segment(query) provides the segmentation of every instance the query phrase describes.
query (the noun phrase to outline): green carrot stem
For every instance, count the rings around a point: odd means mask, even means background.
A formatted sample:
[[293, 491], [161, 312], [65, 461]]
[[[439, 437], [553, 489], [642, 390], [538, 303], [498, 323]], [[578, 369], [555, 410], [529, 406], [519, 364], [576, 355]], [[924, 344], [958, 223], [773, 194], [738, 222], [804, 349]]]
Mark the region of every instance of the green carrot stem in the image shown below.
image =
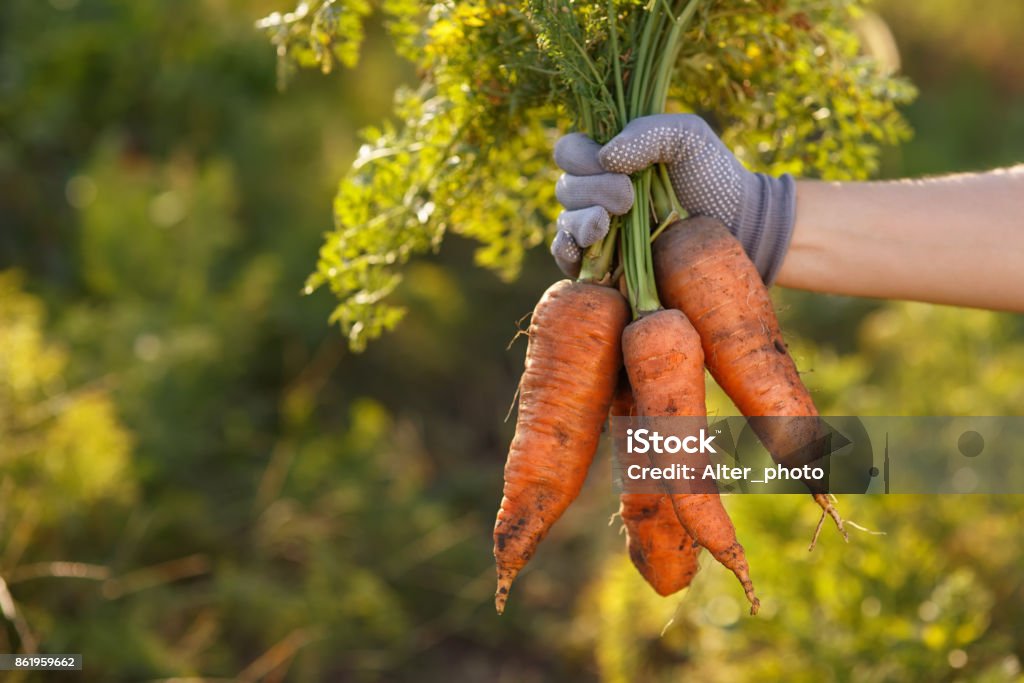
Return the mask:
[[634, 314], [638, 315], [661, 308], [654, 279], [651, 252], [649, 245], [650, 228], [649, 195], [653, 173], [650, 168], [639, 174], [634, 180], [634, 188], [638, 203], [645, 205], [631, 211], [627, 218], [629, 228], [626, 243], [626, 252], [623, 259], [627, 275], [632, 270], [632, 278], [627, 277], [627, 282], [632, 281], [636, 287], [629, 292]]
[[627, 118], [627, 114], [622, 75], [621, 62], [618, 40], [617, 18], [614, 0], [608, 0], [607, 6], [610, 41], [612, 53], [613, 73], [620, 123], [624, 125]]
[[622, 223], [622, 218], [613, 218], [610, 223], [609, 232], [604, 238], [587, 249], [583, 257], [579, 279], [594, 282], [606, 280], [611, 270], [611, 266], [616, 252], [617, 239]]
[[657, 238], [669, 226], [682, 218], [674, 211], [670, 211], [666, 217], [652, 233], [649, 240], [652, 245]]
[[681, 35], [690, 22], [701, 0], [689, 0], [678, 17], [674, 21], [667, 39], [668, 46], [659, 65], [659, 72], [652, 91], [653, 97], [653, 104], [656, 108], [655, 114], [665, 110], [672, 77], [682, 45]]
[[658, 175], [656, 185], [662, 189], [667, 195], [671, 210], [680, 216], [681, 219], [688, 217], [688, 213], [679, 201], [669, 176], [667, 166], [660, 163], [657, 167]]
[[[612, 128], [620, 128], [632, 118], [664, 111], [675, 66], [682, 44], [682, 35], [702, 0], [673, 3], [668, 0], [651, 0], [630, 19], [629, 38], [633, 44], [639, 31], [639, 42], [631, 56], [631, 70], [627, 84], [624, 79], [619, 43], [617, 10], [614, 0], [607, 1], [612, 84], [602, 84], [601, 101], [620, 120]], [[618, 269], [624, 273], [629, 300], [635, 316], [661, 308], [654, 277], [650, 242], [672, 222], [687, 215], [675, 195], [664, 166], [658, 165], [633, 177], [635, 204], [626, 216], [612, 220], [608, 235], [586, 251], [581, 269], [581, 279], [605, 280], [611, 271], [616, 251], [620, 256]], [[591, 102], [580, 102], [581, 122], [592, 136], [600, 131]], [[596, 65], [583, 48], [573, 39], [573, 46], [586, 60], [586, 68], [596, 75]], [[652, 235], [652, 217], [657, 225]], [[601, 120], [605, 126], [616, 122]]]
[[671, 188], [667, 188], [663, 182], [660, 174], [658, 174], [652, 183], [651, 200], [654, 214], [659, 220], [673, 211], [674, 208], [671, 197], [672, 193]]
[[[596, 281], [604, 279], [609, 273], [615, 252], [617, 234], [621, 223], [621, 219], [613, 219], [609, 228], [609, 233], [602, 239], [587, 249], [581, 266], [580, 279]], [[627, 115], [621, 67], [621, 58], [619, 49], [614, 0], [608, 0], [607, 6], [610, 41], [614, 77], [615, 97], [621, 125], [625, 123]], [[593, 135], [596, 131], [596, 127], [591, 119], [586, 122], [586, 130]], [[588, 57], [588, 61], [596, 74], [596, 69]], [[606, 87], [603, 92], [608, 92]]]

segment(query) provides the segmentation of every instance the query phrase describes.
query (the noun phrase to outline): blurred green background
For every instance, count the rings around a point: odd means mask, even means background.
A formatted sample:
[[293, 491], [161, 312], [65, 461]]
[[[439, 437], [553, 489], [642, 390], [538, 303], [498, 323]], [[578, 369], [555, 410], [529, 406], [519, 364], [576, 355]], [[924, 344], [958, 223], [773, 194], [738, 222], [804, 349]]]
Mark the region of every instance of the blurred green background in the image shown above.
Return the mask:
[[[682, 596], [659, 599], [632, 570], [615, 523], [607, 454], [602, 452], [583, 496], [556, 527], [519, 583], [505, 616], [494, 616], [490, 533], [511, 425], [503, 421], [520, 372], [525, 343], [505, 349], [518, 321], [558, 272], [545, 252], [535, 249], [514, 286], [472, 267], [472, 245], [451, 240], [439, 257], [414, 263], [399, 295], [411, 313], [398, 331], [353, 357], [327, 322], [330, 295], [299, 296], [329, 218], [334, 186], [355, 153], [357, 128], [388, 115], [393, 87], [411, 77], [378, 30], [372, 31], [357, 72], [301, 73], [283, 95], [275, 89], [275, 55], [252, 21], [282, 6], [278, 0], [5, 0], [0, 6], [0, 651], [83, 652], [86, 671], [59, 678], [88, 681], [626, 681], [647, 680], [980, 681], [1020, 680], [1024, 649], [1024, 497], [845, 497], [844, 515], [887, 536], [856, 534], [846, 546], [833, 534], [807, 554], [817, 508], [802, 496], [727, 498], [764, 604], [760, 616], [747, 619], [735, 580], [706, 557], [694, 587]], [[1016, 414], [1024, 402], [1024, 321], [1021, 316], [778, 291], [777, 300], [799, 364], [823, 411], [834, 414]], [[885, 0], [874, 7], [895, 34], [903, 69], [922, 91], [907, 113], [917, 136], [885, 159], [886, 177], [988, 168], [1024, 161], [1024, 5], [996, 0]], [[57, 676], [6, 673], [4, 680], [57, 680]], [[877, 25], [869, 44], [887, 50]]]

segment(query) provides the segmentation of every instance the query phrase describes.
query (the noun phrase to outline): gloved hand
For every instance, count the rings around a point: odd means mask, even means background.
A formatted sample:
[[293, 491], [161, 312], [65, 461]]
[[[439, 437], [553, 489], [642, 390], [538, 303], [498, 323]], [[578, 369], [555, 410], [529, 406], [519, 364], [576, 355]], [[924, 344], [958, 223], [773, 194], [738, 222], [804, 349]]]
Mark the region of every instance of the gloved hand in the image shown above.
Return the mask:
[[572, 133], [560, 138], [555, 147], [554, 156], [556, 164], [565, 172], [559, 179], [556, 186], [556, 198], [567, 209], [558, 216], [558, 231], [550, 249], [560, 269], [569, 277], [576, 277], [580, 270], [582, 251], [604, 237], [609, 229], [610, 215], [622, 215], [628, 212], [634, 201], [633, 186], [628, 176], [621, 173], [607, 173], [597, 159], [601, 146], [582, 133]]
[[574, 277], [579, 271], [582, 249], [600, 240], [608, 232], [609, 215], [622, 215], [632, 205], [633, 195], [628, 176], [656, 163], [666, 163], [670, 180], [681, 205], [692, 215], [715, 217], [723, 222], [737, 238], [767, 284], [771, 284], [779, 270], [789, 245], [795, 218], [795, 184], [789, 173], [777, 178], [746, 170], [701, 117], [692, 114], [661, 114], [634, 119], [603, 148], [581, 133], [563, 136], [555, 146], [555, 163], [565, 172], [556, 185], [556, 196], [567, 209], [558, 217], [558, 231], [551, 250], [562, 272]]

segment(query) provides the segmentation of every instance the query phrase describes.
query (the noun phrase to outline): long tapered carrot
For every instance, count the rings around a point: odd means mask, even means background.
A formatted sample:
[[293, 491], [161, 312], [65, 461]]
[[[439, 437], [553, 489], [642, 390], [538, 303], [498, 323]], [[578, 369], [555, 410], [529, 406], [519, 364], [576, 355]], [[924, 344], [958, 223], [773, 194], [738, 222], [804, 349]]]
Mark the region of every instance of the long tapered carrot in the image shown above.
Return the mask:
[[[708, 217], [695, 217], [671, 226], [653, 244], [654, 265], [659, 292], [665, 304], [684, 312], [698, 332], [702, 341], [706, 364], [714, 378], [743, 414], [749, 418], [764, 416], [788, 416], [798, 418], [817, 418], [818, 412], [788, 351], [766, 287], [742, 247], [721, 222]], [[819, 439], [817, 419], [781, 421], [775, 420], [751, 420], [751, 425], [775, 460], [785, 465], [801, 465], [808, 445]], [[843, 522], [828, 495], [816, 489], [816, 483], [808, 482], [817, 503], [835, 522], [845, 537]]]
[[505, 467], [504, 494], [494, 527], [494, 550], [497, 572], [496, 610], [503, 612], [512, 582], [532, 556], [539, 542], [579, 493], [596, 450], [602, 426], [610, 407], [621, 362], [621, 334], [629, 316], [628, 304], [617, 290], [597, 285], [563, 280], [550, 286], [536, 306], [531, 320], [525, 368], [521, 381], [516, 429]]
[[[643, 316], [629, 325], [623, 333], [623, 356], [639, 414], [645, 416], [687, 416], [705, 418], [704, 360], [699, 336], [684, 314], [675, 309], [667, 309]], [[749, 575], [749, 568], [742, 545], [738, 542], [733, 525], [716, 491], [712, 493], [674, 494], [672, 500], [680, 521], [690, 535], [738, 577], [751, 604], [751, 613], [756, 614], [760, 604]]]
[[[698, 559], [701, 548], [683, 527], [677, 515], [671, 499], [667, 494], [635, 493], [623, 493], [620, 497], [619, 514], [626, 530], [627, 548], [631, 560], [639, 572], [659, 595], [667, 596], [688, 587], [699, 569]], [[628, 417], [634, 414], [635, 405], [628, 378], [621, 376], [610, 415]]]

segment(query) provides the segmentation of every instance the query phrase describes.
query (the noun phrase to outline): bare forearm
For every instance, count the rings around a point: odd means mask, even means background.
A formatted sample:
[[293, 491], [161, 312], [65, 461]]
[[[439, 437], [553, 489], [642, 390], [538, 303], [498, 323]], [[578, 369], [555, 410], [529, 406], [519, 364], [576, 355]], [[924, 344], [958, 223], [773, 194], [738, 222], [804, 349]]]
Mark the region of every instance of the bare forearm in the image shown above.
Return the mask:
[[797, 185], [797, 211], [792, 243], [776, 282], [781, 286], [846, 295], [911, 300], [1024, 312], [1024, 165], [1012, 169], [910, 181], [858, 183], [831, 183], [801, 180]]

